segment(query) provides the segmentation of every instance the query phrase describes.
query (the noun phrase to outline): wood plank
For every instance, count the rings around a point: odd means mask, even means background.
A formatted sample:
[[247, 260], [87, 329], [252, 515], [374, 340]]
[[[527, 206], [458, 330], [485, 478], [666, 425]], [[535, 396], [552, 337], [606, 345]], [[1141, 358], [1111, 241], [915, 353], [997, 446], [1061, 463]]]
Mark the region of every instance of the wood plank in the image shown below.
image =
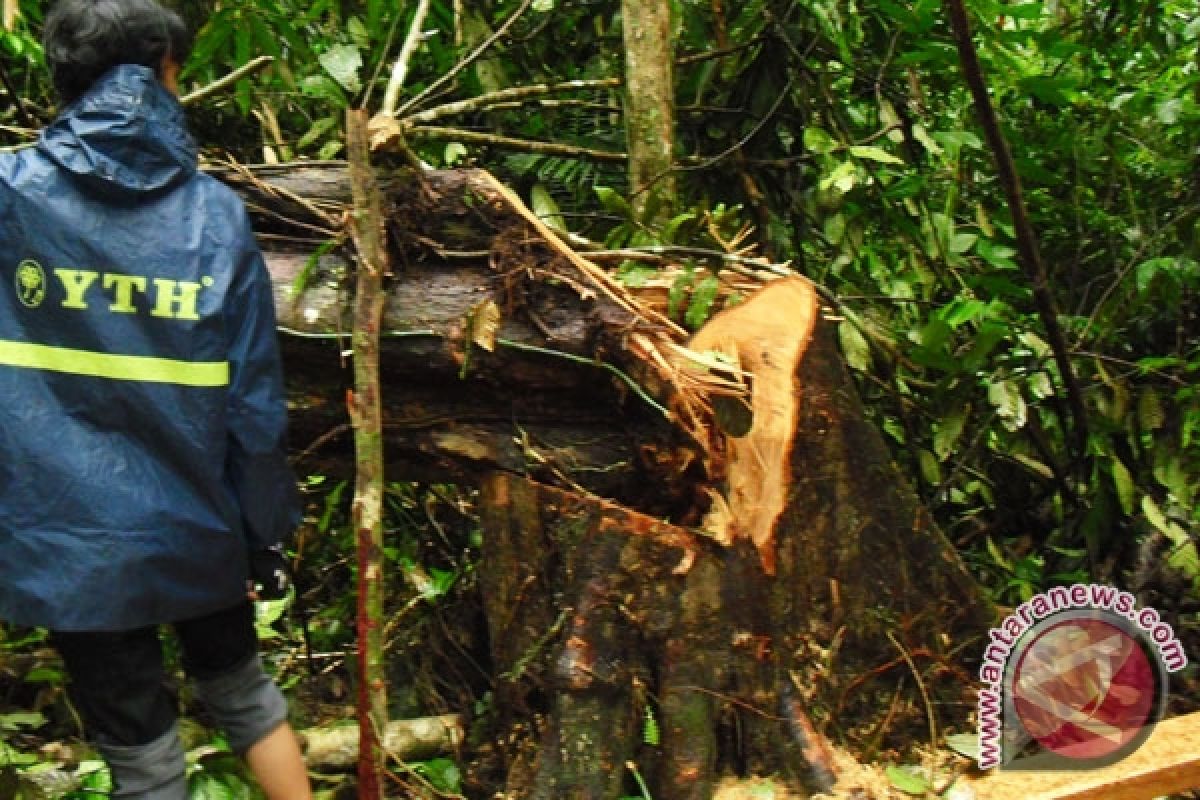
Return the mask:
[[1085, 771], [1007, 771], [990, 774], [968, 784], [980, 800], [1138, 800], [1158, 797], [1200, 787], [1200, 712], [1160, 721], [1145, 743], [1127, 758], [1104, 768]]

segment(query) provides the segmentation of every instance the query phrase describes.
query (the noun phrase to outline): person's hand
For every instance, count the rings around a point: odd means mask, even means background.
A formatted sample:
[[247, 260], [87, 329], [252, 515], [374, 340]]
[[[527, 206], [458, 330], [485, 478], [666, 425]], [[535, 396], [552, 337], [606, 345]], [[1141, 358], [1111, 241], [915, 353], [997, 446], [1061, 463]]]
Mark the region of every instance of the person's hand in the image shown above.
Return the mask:
[[254, 597], [259, 600], [277, 600], [284, 597], [291, 583], [288, 567], [281, 544], [272, 547], [253, 551], [249, 554], [250, 573]]

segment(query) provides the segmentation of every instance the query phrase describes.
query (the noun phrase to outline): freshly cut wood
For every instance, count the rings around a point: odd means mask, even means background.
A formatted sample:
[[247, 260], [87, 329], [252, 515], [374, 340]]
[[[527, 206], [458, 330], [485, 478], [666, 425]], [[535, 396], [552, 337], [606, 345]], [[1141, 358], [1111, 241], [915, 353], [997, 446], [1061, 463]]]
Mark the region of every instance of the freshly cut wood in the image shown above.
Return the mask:
[[1156, 725], [1147, 740], [1133, 753], [1114, 764], [1099, 769], [1027, 772], [1014, 770], [994, 773], [966, 784], [979, 800], [1145, 800], [1200, 789], [1200, 712], [1164, 720]]
[[749, 538], [758, 549], [766, 574], [775, 574], [775, 526], [787, 503], [788, 488], [792, 480], [790, 453], [796, 432], [802, 387], [798, 385], [798, 370], [816, 323], [818, 305], [812, 284], [798, 277], [770, 283], [744, 302], [715, 316], [689, 342], [691, 351], [716, 354], [737, 376], [753, 380], [748, 408], [750, 429], [727, 437], [725, 495], [714, 495], [715, 505], [706, 529], [726, 544], [739, 537]]

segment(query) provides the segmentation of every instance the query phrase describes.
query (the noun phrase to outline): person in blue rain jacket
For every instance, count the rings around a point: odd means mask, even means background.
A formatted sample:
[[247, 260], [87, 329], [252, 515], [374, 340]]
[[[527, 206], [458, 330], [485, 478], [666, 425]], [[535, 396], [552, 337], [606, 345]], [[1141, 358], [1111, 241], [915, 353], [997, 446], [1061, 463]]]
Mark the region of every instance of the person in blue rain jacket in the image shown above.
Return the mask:
[[0, 620], [47, 629], [70, 674], [69, 694], [111, 769], [117, 797], [182, 800], [187, 794], [175, 708], [165, 685], [158, 625], [173, 624], [182, 645], [184, 667], [235, 751], [243, 754], [271, 800], [304, 800], [311, 793], [282, 695], [263, 670], [257, 651], [247, 580], [262, 581], [264, 595], [281, 590], [281, 543], [299, 521], [296, 485], [285, 458], [286, 413], [271, 284], [243, 206], [233, 191], [197, 170], [197, 153], [175, 93], [175, 81], [190, 42], [180, 17], [151, 0], [60, 0], [45, 19], [45, 56], [64, 107], [32, 148], [0, 156], [0, 606]]

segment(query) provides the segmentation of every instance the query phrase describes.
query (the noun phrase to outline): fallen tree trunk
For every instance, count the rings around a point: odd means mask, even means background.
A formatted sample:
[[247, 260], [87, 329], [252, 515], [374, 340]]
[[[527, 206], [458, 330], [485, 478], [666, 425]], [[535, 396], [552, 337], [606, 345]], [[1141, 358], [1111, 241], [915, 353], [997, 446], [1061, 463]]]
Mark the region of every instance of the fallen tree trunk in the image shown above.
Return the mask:
[[[413, 762], [427, 760], [436, 756], [451, 754], [460, 749], [465, 739], [462, 715], [449, 714], [423, 718], [388, 721], [381, 738], [381, 746], [389, 758], [403, 762]], [[357, 727], [350, 725], [332, 727], [305, 729], [296, 733], [309, 769], [328, 770], [353, 770], [358, 764], [360, 739]]]
[[[472, 743], [474, 787], [485, 793], [502, 786], [515, 798], [614, 798], [635, 788], [626, 765], [636, 762], [659, 800], [709, 797], [720, 773], [772, 774], [794, 790], [825, 788], [834, 778], [822, 741], [832, 735], [864, 757], [903, 748], [965, 718], [973, 681], [963, 662], [992, 619], [992, 610], [892, 464], [882, 438], [867, 421], [812, 286], [802, 278], [756, 279], [745, 302], [721, 312], [692, 338], [654, 306], [569, 249], [485, 172], [381, 177], [388, 200], [394, 264], [381, 353], [389, 469], [481, 484], [484, 548], [481, 578], [491, 646], [495, 702]], [[274, 275], [301, 460], [326, 452], [340, 437], [347, 255], [310, 256], [312, 241], [267, 254]], [[335, 167], [227, 177], [257, 209], [256, 224], [272, 247], [332, 223], [342, 196]], [[294, 287], [305, 264], [316, 264], [302, 290]]]

